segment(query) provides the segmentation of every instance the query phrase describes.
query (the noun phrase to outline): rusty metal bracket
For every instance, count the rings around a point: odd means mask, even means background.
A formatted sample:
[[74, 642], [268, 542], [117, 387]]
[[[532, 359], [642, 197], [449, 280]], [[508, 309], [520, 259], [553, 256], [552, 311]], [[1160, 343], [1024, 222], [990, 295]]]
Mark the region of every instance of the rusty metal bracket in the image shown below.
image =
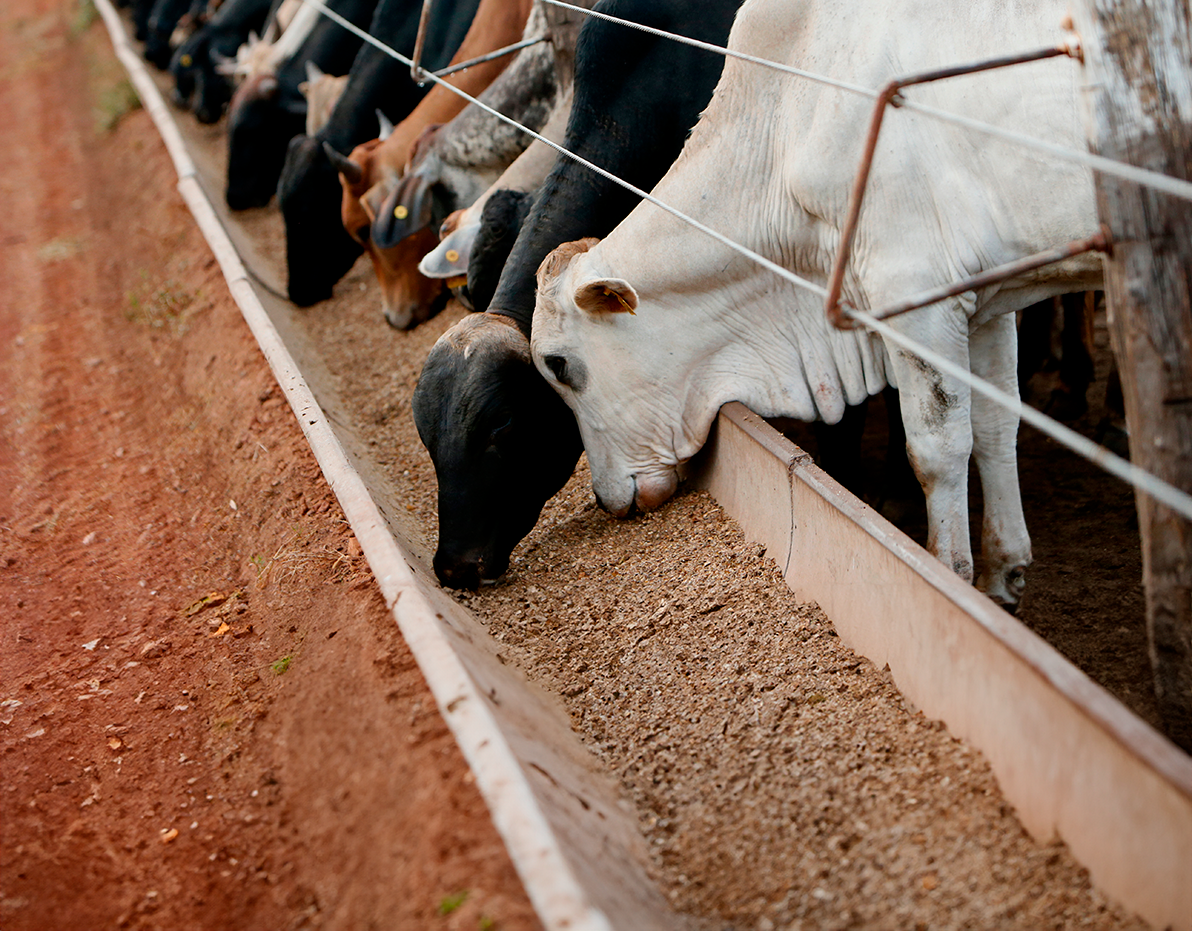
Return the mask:
[[421, 66], [421, 62], [430, 15], [434, 0], [423, 0], [422, 8], [411, 63], [411, 79], [420, 86], [426, 83], [427, 74]]
[[[1080, 57], [1080, 45], [1067, 43], [1032, 52], [905, 76], [890, 81], [879, 94], [871, 118], [865, 146], [850, 195], [849, 209], [830, 278], [825, 307], [830, 322], [839, 329], [850, 329], [854, 326], [840, 300], [845, 275], [882, 124], [887, 107], [900, 107], [904, 101], [900, 93], [905, 87], [1061, 56]], [[1082, 240], [989, 270], [978, 275], [888, 306], [874, 313], [879, 318], [893, 316], [978, 287], [986, 286], [1086, 251], [1108, 249], [1107, 232], [1103, 230], [1088, 239]]]
[[536, 38], [521, 41], [429, 74], [421, 65], [421, 61], [433, 0], [423, 0], [423, 4], [411, 62], [411, 78], [420, 86], [424, 85], [431, 75], [442, 78], [469, 68], [519, 51], [524, 48], [546, 41], [549, 37], [545, 34]]

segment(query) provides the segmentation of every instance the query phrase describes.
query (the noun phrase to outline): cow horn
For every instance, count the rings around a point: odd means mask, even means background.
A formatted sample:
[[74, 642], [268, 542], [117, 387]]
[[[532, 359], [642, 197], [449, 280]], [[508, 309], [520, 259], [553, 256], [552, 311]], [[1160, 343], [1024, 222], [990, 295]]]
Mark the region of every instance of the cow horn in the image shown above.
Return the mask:
[[383, 141], [387, 139], [392, 133], [394, 129], [394, 125], [379, 108], [375, 110], [380, 129], [379, 138]]
[[335, 150], [328, 141], [323, 141], [322, 145], [327, 158], [336, 170], [343, 175], [350, 184], [358, 184], [363, 180], [364, 174], [362, 166]]
[[323, 76], [324, 72], [319, 67], [313, 60], [307, 59], [304, 64], [307, 81], [313, 84], [318, 78]]
[[226, 56], [222, 54], [214, 49], [209, 49], [209, 56], [216, 72], [222, 76], [231, 77], [235, 73], [237, 66], [237, 58]]

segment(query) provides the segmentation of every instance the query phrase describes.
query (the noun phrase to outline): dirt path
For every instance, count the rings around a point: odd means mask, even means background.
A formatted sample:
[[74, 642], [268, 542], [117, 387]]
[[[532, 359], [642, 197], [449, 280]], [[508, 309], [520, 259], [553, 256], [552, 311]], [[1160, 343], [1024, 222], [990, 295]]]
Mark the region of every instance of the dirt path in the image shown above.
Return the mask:
[[287, 408], [174, 187], [174, 174], [147, 115], [130, 109], [130, 93], [101, 28], [68, 0], [9, 0], [0, 7], [0, 523], [0, 927], [18, 929], [536, 928], [537, 922], [465, 767]]

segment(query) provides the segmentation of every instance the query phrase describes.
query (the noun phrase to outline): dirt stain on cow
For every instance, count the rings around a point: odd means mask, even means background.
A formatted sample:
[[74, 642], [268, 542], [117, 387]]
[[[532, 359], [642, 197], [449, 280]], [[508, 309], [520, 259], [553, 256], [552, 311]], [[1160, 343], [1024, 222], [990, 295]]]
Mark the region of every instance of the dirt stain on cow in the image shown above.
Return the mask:
[[958, 399], [957, 395], [948, 392], [943, 386], [940, 372], [921, 358], [911, 353], [903, 352], [901, 354], [906, 362], [924, 377], [929, 387], [929, 393], [920, 399], [925, 425], [931, 429], [940, 429], [945, 423], [949, 412], [955, 405]]

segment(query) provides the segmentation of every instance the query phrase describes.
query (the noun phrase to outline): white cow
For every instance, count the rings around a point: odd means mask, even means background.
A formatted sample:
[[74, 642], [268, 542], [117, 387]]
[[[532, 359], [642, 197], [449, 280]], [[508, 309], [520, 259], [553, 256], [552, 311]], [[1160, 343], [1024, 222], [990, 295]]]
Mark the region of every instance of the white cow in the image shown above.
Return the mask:
[[[901, 388], [909, 456], [927, 496], [930, 550], [968, 581], [974, 574], [967, 515], [968, 460], [974, 454], [985, 494], [982, 589], [1008, 607], [1018, 603], [1031, 557], [1016, 469], [1017, 418], [910, 354], [860, 331], [835, 331], [826, 321], [822, 301], [648, 203], [642, 204], [602, 242], [568, 243], [547, 257], [539, 271], [532, 348], [536, 366], [576, 413], [600, 503], [616, 514], [657, 506], [675, 491], [679, 466], [699, 450], [722, 403], [739, 399], [762, 415], [838, 421], [845, 407], [891, 384]], [[900, 109], [886, 118], [845, 283], [845, 302], [865, 310], [1097, 231], [1092, 182], [1087, 171]], [[658, 198], [803, 276], [824, 285], [837, 248], [873, 102], [867, 98], [730, 57], [714, 96], [677, 162], [653, 191]], [[902, 75], [1061, 43], [1064, 0], [894, 0], [844, 4], [831, 0], [746, 0], [728, 42], [732, 48], [875, 89]], [[896, 317], [894, 327], [1011, 393], [1017, 392], [1015, 311], [1049, 295], [1097, 286], [1101, 258], [1087, 254], [1019, 279]], [[1079, 108], [1080, 66], [1066, 57], [909, 88], [906, 98], [1072, 146], [1084, 147]]]

